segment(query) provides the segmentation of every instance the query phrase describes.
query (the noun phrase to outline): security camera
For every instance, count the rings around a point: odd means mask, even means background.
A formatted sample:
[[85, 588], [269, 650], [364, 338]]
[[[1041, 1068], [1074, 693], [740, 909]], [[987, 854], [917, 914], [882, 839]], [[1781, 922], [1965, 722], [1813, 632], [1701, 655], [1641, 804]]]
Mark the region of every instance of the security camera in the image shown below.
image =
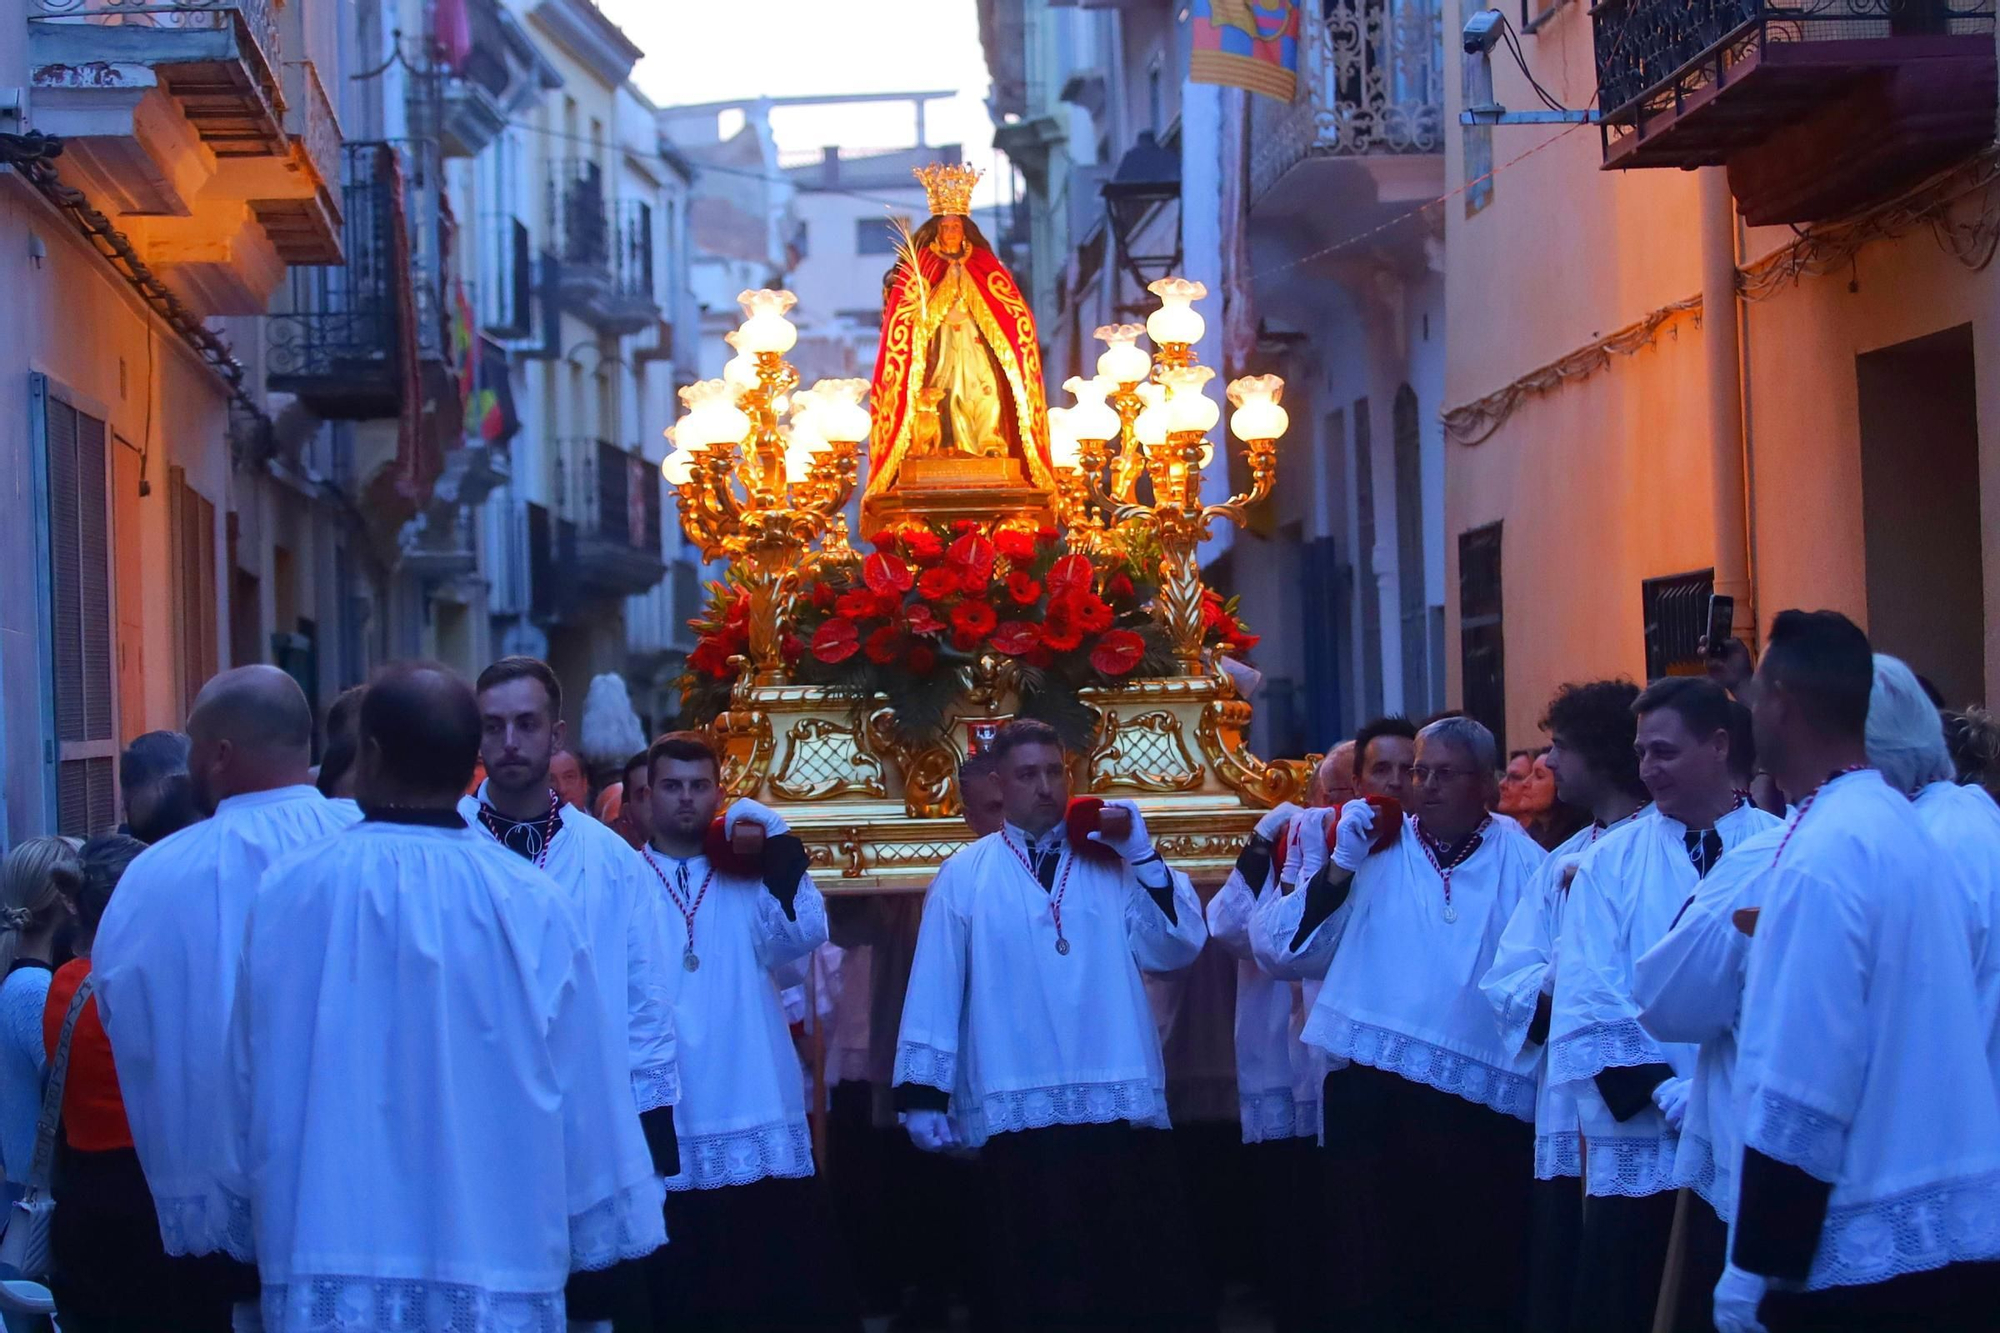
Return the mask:
[[1489, 54], [1501, 39], [1504, 17], [1498, 9], [1486, 9], [1473, 13], [1467, 20], [1463, 29], [1462, 39], [1464, 53], [1471, 55]]

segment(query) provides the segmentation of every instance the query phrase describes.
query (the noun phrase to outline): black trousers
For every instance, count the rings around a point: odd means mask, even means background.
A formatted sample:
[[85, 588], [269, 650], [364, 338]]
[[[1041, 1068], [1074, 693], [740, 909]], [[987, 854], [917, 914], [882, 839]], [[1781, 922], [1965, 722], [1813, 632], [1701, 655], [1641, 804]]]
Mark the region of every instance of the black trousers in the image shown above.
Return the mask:
[[2000, 1328], [2000, 1263], [1953, 1264], [1944, 1268], [1900, 1276], [1878, 1284], [1858, 1287], [1838, 1287], [1807, 1293], [1766, 1295], [1758, 1315], [1770, 1333], [1914, 1333], [1925, 1330], [1954, 1333], [1983, 1333]]
[[1690, 1191], [1686, 1201], [1686, 1219], [1678, 1301], [1676, 1306], [1675, 1333], [1710, 1333], [1713, 1328], [1713, 1291], [1725, 1268], [1729, 1227], [1704, 1200]]
[[993, 1327], [1008, 1330], [1149, 1330], [1213, 1327], [1213, 1317], [1197, 1310], [1205, 1285], [1201, 1257], [1192, 1241], [1170, 1133], [1118, 1124], [1061, 1126], [997, 1135], [981, 1149], [981, 1191], [988, 1223], [986, 1252], [991, 1266], [988, 1288], [996, 1304]]
[[1577, 1260], [1583, 1217], [1582, 1181], [1576, 1177], [1561, 1177], [1547, 1180], [1537, 1179], [1531, 1183], [1531, 1257], [1527, 1287], [1527, 1327], [1535, 1333], [1566, 1333], [1576, 1296]]
[[165, 1253], [153, 1200], [134, 1150], [78, 1152], [58, 1141], [51, 1191], [56, 1202], [51, 1229], [51, 1291], [63, 1329], [76, 1333], [229, 1333], [233, 1301], [253, 1299], [257, 1291], [255, 1271], [221, 1256], [171, 1258]]
[[1329, 1074], [1324, 1087], [1331, 1218], [1332, 1266], [1327, 1275], [1337, 1303], [1320, 1327], [1418, 1333], [1513, 1333], [1524, 1325], [1532, 1168], [1532, 1128], [1513, 1118], [1368, 1066], [1353, 1065]]
[[767, 1179], [741, 1186], [668, 1192], [665, 1209], [669, 1243], [646, 1260], [654, 1325], [662, 1333], [696, 1330], [736, 1333], [823, 1333], [830, 1330], [858, 1331], [860, 1322], [844, 1248], [822, 1180], [813, 1178]]
[[1319, 1169], [1317, 1146], [1311, 1138], [1292, 1138], [1245, 1145], [1259, 1227], [1244, 1233], [1255, 1237], [1257, 1252], [1254, 1276], [1266, 1294], [1277, 1333], [1301, 1333], [1322, 1327], [1325, 1290], [1323, 1269], [1307, 1260], [1326, 1233], [1325, 1194], [1315, 1186]]
[[1583, 1202], [1571, 1327], [1575, 1333], [1650, 1333], [1654, 1322], [1676, 1204], [1677, 1192], [1667, 1191], [1639, 1198], [1586, 1196]]

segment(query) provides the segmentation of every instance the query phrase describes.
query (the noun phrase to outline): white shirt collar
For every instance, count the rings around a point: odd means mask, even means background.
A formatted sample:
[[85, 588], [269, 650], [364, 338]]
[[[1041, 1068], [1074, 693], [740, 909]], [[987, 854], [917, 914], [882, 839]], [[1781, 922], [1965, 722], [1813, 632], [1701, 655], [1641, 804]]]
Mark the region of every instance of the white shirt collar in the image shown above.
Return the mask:
[[228, 810], [249, 808], [291, 800], [310, 798], [321, 798], [317, 788], [308, 784], [298, 784], [244, 793], [224, 798], [216, 804], [216, 815]]

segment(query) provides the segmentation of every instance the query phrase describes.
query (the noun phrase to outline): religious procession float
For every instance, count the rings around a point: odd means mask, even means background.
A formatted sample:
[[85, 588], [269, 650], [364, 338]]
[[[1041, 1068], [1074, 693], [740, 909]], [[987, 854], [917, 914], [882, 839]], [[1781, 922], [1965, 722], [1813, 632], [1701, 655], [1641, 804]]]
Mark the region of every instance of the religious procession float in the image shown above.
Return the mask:
[[[932, 217], [898, 236], [898, 259], [885, 279], [882, 336], [873, 379], [822, 380], [806, 388], [785, 358], [797, 339], [788, 291], [747, 291], [724, 377], [686, 387], [664, 474], [677, 491], [682, 527], [707, 560], [728, 562], [711, 592], [682, 684], [685, 718], [711, 729], [723, 754], [726, 791], [778, 807], [807, 844], [816, 876], [828, 891], [920, 890], [969, 835], [959, 815], [957, 767], [1011, 718], [1036, 717], [1056, 727], [1073, 753], [1076, 794], [1137, 799], [1162, 851], [1198, 880], [1219, 884], [1261, 809], [1304, 793], [1307, 761], [1263, 761], [1244, 747], [1251, 710], [1234, 668], [1256, 640], [1202, 576], [1197, 550], [1217, 521], [1238, 522], [1271, 491], [1285, 416], [1275, 375], [1229, 383], [1230, 429], [1244, 449], [1249, 487], [1217, 504], [1203, 501], [1222, 409], [1193, 347], [1203, 333], [1201, 284], [1170, 277], [1150, 285], [1160, 304], [1143, 325], [1106, 326], [1095, 378], [1068, 380], [1072, 406], [1047, 408], [1034, 319], [1017, 285], [968, 216], [978, 170], [950, 164], [919, 169]], [[864, 440], [869, 454], [857, 533], [848, 521]]]

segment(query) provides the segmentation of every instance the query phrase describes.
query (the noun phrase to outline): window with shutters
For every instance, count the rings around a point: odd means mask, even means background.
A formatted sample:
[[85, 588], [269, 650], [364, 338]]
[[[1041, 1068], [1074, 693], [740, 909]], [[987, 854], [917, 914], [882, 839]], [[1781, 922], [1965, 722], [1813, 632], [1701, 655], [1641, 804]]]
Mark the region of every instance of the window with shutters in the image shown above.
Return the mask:
[[110, 828], [116, 823], [115, 762], [118, 749], [113, 630], [112, 554], [110, 537], [109, 438], [105, 421], [78, 408], [38, 374], [33, 383], [34, 406], [39, 423], [41, 528], [38, 534], [44, 542], [48, 633], [46, 707], [52, 742], [47, 749], [57, 833], [85, 837]]
[[218, 671], [218, 627], [217, 623], [215, 513], [214, 505], [188, 484], [183, 468], [169, 468], [170, 519], [174, 530], [181, 693], [184, 713], [190, 710], [201, 687]]
[[1700, 640], [1707, 632], [1708, 603], [1713, 590], [1713, 569], [1709, 569], [1643, 581], [1641, 587], [1642, 610], [1647, 680], [1673, 675], [1696, 676], [1705, 674], [1706, 663], [1700, 650]]
[[1462, 689], [1464, 712], [1489, 727], [1502, 755], [1506, 754], [1503, 597], [1502, 586], [1502, 525], [1498, 522], [1461, 533], [1458, 539]]

